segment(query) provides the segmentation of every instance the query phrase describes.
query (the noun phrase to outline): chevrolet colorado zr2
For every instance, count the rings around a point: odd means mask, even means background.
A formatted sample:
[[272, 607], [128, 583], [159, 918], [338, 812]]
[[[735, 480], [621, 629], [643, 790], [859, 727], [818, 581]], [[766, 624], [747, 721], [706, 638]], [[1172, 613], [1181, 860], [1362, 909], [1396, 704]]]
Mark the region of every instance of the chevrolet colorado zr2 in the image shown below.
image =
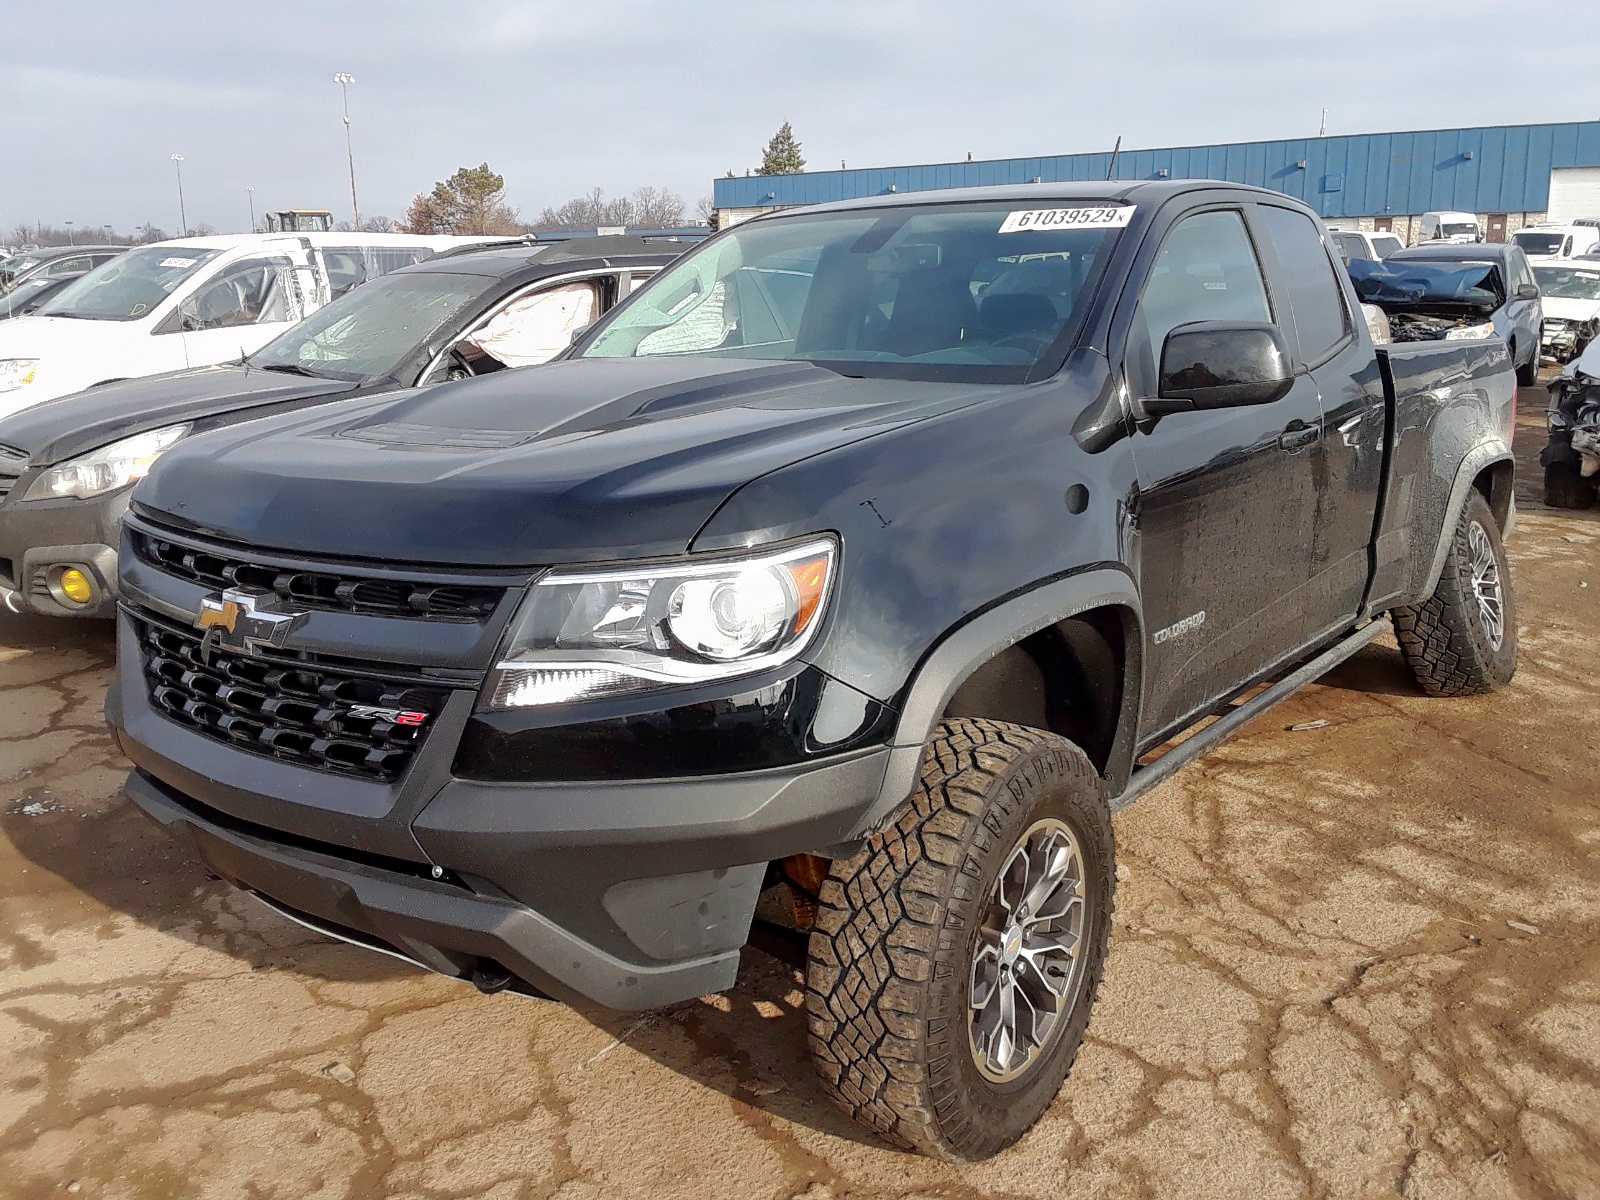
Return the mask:
[[133, 766], [127, 794], [229, 881], [309, 926], [479, 985], [642, 1010], [730, 987], [744, 946], [776, 910], [804, 953], [811, 1048], [827, 1092], [892, 1143], [955, 1160], [990, 1156], [1022, 1135], [1051, 1103], [1078, 1051], [1103, 972], [1115, 882], [1112, 813], [1302, 685], [1391, 628], [1423, 691], [1443, 697], [1491, 691], [1512, 679], [1518, 630], [1502, 538], [1512, 522], [1513, 366], [1503, 341], [1482, 336], [1379, 346], [1313, 211], [1285, 195], [1207, 180], [1027, 186], [880, 197], [764, 216], [722, 232], [667, 266], [548, 365], [272, 418], [179, 441], [135, 488], [119, 555], [118, 673], [107, 715]]

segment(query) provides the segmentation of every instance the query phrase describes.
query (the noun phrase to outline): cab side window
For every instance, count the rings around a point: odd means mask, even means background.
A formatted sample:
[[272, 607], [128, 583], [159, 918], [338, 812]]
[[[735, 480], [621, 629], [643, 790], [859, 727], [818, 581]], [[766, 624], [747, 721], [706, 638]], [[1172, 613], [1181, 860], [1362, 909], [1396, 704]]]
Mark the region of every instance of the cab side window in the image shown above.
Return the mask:
[[291, 265], [287, 259], [259, 259], [242, 262], [224, 269], [217, 277], [206, 283], [179, 308], [182, 329], [191, 332], [290, 320]]
[[1127, 358], [1133, 387], [1144, 395], [1153, 395], [1160, 352], [1168, 332], [1187, 323], [1212, 320], [1266, 322], [1273, 320], [1262, 271], [1241, 214], [1235, 210], [1218, 210], [1185, 217], [1168, 232], [1141, 293], [1130, 332]]

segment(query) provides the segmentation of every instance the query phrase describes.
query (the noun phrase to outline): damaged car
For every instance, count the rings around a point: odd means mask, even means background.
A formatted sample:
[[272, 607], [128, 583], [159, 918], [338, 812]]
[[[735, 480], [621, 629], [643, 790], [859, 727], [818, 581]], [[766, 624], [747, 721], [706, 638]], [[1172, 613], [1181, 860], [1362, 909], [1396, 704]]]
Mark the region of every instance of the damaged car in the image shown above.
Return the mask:
[[1388, 317], [1395, 342], [1471, 339], [1497, 335], [1509, 345], [1520, 386], [1533, 385], [1539, 364], [1542, 315], [1539, 290], [1525, 256], [1517, 248], [1498, 245], [1455, 246], [1442, 244], [1401, 250], [1382, 261], [1352, 260], [1347, 266], [1361, 302], [1381, 308]]
[[1561, 263], [1535, 264], [1532, 268], [1540, 290], [1543, 313], [1541, 347], [1542, 355], [1561, 365], [1581, 356], [1600, 330], [1600, 257]]
[[257, 351], [234, 362], [109, 384], [0, 418], [0, 608], [63, 617], [112, 617], [115, 609], [116, 549], [132, 486], [161, 454], [190, 435], [263, 417], [545, 362], [568, 347], [574, 332], [588, 325], [674, 256], [680, 248], [626, 237], [605, 237], [534, 246], [521, 242], [490, 250], [468, 247], [404, 267], [347, 292]]
[[1600, 346], [1592, 344], [1549, 385], [1548, 440], [1539, 457], [1544, 471], [1544, 502], [1550, 507], [1566, 509], [1587, 509], [1593, 505], [1600, 487]]

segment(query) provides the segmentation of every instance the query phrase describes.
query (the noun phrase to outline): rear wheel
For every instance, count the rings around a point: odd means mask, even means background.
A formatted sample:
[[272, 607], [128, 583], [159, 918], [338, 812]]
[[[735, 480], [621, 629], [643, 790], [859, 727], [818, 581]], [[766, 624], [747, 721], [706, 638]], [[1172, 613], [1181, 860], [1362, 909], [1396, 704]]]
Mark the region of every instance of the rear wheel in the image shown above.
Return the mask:
[[1101, 977], [1112, 906], [1114, 847], [1109, 813], [1095, 769], [1080, 749], [1058, 736], [1010, 723], [962, 719], [945, 722], [925, 751], [918, 788], [861, 852], [831, 866], [809, 945], [807, 993], [811, 1051], [826, 1089], [855, 1119], [893, 1143], [946, 1159], [967, 1160], [992, 1156], [1024, 1134], [1051, 1103], [1079, 1050]]
[[1567, 462], [1556, 462], [1544, 466], [1544, 502], [1548, 507], [1564, 509], [1588, 509], [1596, 500], [1598, 477], [1587, 478], [1582, 476], [1577, 465]]
[[1463, 507], [1439, 581], [1432, 596], [1422, 604], [1393, 609], [1394, 627], [1401, 651], [1425, 694], [1444, 697], [1483, 694], [1507, 685], [1515, 673], [1517, 654], [1514, 593], [1500, 530], [1483, 496], [1474, 489]]

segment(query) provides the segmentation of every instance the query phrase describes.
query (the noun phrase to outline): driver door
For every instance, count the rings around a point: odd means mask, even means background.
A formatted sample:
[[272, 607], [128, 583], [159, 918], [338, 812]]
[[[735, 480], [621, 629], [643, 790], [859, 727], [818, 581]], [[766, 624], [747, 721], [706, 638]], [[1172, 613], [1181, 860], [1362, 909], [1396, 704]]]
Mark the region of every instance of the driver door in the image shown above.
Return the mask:
[[[1317, 498], [1312, 451], [1321, 436], [1320, 398], [1310, 375], [1298, 371], [1289, 394], [1272, 404], [1169, 414], [1144, 424], [1131, 443], [1139, 487], [1134, 501], [1146, 632], [1144, 728], [1153, 743], [1298, 648], [1305, 640], [1302, 609], [1313, 578], [1312, 531]], [[1130, 395], [1154, 397], [1162, 344], [1170, 330], [1200, 320], [1288, 323], [1288, 314], [1277, 315], [1244, 213], [1239, 208], [1214, 208], [1181, 217], [1167, 232], [1143, 285], [1129, 334], [1127, 360]]]
[[300, 278], [291, 259], [281, 256], [248, 259], [225, 267], [204, 283], [178, 307], [174, 323], [188, 367], [210, 365], [234, 360], [257, 349], [302, 318], [305, 308]]

